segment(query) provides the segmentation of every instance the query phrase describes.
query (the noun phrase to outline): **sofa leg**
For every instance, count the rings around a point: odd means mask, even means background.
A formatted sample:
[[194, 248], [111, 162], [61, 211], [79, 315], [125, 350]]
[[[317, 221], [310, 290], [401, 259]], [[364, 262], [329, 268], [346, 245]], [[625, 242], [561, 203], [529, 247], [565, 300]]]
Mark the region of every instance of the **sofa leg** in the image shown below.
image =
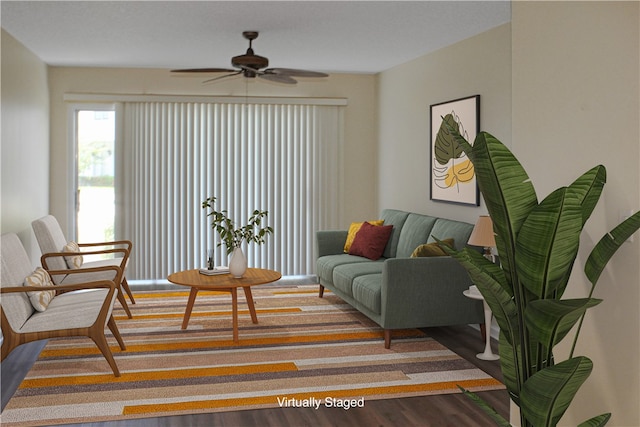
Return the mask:
[[384, 343], [385, 349], [390, 349], [391, 339], [391, 329], [384, 329]]
[[324, 290], [325, 289], [323, 285], [319, 285], [319, 298], [323, 298]]
[[481, 323], [480, 325], [479, 323], [481, 335], [483, 341], [487, 340], [486, 339], [486, 335], [487, 331], [486, 330], [486, 325], [485, 323]]

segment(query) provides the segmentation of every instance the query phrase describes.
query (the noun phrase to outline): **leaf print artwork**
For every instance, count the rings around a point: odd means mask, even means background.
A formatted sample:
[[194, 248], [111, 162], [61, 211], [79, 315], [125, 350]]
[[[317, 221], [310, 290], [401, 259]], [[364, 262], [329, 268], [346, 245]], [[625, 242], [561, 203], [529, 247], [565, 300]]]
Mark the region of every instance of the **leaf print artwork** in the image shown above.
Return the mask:
[[[474, 165], [464, 151], [456, 138], [463, 137], [472, 142], [479, 131], [479, 110], [480, 95], [473, 96], [431, 105], [430, 110], [431, 137], [430, 144], [430, 200], [479, 206], [479, 194]], [[441, 126], [445, 120], [447, 126]], [[451, 128], [451, 132], [446, 131]]]
[[[461, 148], [457, 142], [453, 139], [452, 135], [446, 132], [440, 132], [437, 137], [434, 146], [434, 160], [433, 167], [434, 183], [441, 189], [453, 188], [460, 192], [459, 185], [466, 183], [472, 183], [474, 175], [474, 169], [473, 165]], [[468, 140], [468, 135], [455, 111], [451, 111], [445, 118], [456, 130]]]

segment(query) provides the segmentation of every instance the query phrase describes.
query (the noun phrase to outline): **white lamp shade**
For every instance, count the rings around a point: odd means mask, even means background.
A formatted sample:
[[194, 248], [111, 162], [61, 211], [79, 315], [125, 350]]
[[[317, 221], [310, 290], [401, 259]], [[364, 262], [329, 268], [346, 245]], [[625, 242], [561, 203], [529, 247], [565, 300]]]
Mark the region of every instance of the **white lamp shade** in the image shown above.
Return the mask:
[[486, 247], [495, 247], [496, 245], [492, 221], [489, 216], [484, 215], [479, 217], [475, 225], [468, 241], [468, 244], [475, 246]]

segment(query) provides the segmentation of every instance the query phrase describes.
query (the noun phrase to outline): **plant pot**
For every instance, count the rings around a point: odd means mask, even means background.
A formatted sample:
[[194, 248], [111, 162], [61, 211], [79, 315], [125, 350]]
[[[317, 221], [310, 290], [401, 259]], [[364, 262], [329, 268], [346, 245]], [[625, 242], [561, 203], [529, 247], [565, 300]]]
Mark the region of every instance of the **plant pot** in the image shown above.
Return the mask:
[[241, 278], [247, 269], [247, 260], [241, 248], [237, 247], [232, 252], [229, 264], [229, 271], [233, 278]]

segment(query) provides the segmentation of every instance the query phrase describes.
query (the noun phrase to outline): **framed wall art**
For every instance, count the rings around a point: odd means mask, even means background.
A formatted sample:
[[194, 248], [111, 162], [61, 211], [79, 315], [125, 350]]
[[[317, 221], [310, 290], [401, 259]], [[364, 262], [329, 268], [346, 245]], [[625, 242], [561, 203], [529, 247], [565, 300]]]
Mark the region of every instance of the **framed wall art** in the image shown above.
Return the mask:
[[479, 131], [480, 115], [480, 95], [468, 97], [436, 104], [430, 105], [430, 125], [431, 129], [430, 152], [430, 199], [436, 201], [479, 206], [479, 193], [473, 164], [455, 141], [445, 135], [437, 137], [443, 118], [450, 113], [461, 134], [472, 144]]

